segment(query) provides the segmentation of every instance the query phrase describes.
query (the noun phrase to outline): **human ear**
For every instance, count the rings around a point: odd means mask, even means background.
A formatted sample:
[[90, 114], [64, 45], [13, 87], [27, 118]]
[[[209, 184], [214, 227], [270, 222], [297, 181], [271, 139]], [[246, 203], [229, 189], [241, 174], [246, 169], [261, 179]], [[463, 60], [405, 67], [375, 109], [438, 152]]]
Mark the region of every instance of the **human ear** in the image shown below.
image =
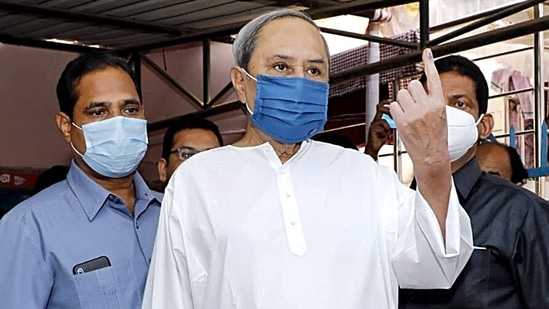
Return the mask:
[[480, 123], [479, 124], [479, 138], [481, 139], [485, 139], [489, 137], [492, 132], [494, 125], [494, 120], [492, 114], [486, 113], [483, 117]]
[[239, 99], [242, 103], [247, 103], [245, 83], [245, 78], [241, 68], [237, 66], [233, 66], [230, 71], [230, 75], [233, 86], [237, 95]]
[[160, 181], [164, 183], [167, 181], [167, 168], [168, 164], [166, 160], [164, 158], [160, 158], [157, 164], [157, 168]]
[[69, 143], [71, 142], [71, 138], [70, 131], [71, 133], [72, 122], [69, 116], [62, 112], [58, 112], [56, 115], [56, 121], [58, 128], [66, 142]]

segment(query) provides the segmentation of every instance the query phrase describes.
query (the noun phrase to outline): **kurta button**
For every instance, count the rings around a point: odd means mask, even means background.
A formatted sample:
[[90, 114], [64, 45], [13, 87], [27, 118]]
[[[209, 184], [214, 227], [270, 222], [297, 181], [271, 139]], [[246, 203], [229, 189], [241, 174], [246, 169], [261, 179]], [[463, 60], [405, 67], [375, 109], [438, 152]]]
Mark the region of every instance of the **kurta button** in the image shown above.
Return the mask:
[[291, 220], [290, 223], [291, 225], [295, 225], [296, 221], [295, 223], [295, 220]]

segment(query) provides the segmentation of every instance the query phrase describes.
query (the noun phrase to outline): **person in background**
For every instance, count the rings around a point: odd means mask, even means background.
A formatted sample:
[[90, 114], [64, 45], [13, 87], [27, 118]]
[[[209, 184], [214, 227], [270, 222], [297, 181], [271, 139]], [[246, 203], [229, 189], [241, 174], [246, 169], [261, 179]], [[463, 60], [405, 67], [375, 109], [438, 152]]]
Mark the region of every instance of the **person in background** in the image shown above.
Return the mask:
[[[60, 165], [54, 165], [40, 173], [36, 181], [30, 194], [31, 197], [46, 188], [65, 179], [69, 168], [68, 166]], [[26, 194], [15, 192], [9, 192], [3, 196], [0, 195], [0, 219], [14, 206], [19, 204], [29, 196]], [[15, 200], [13, 198], [7, 199], [11, 202], [6, 205], [12, 205], [12, 207], [7, 206], [3, 204], [5, 196], [11, 196], [16, 197]]]
[[166, 189], [152, 262], [146, 287], [143, 308], [278, 308], [352, 309], [357, 308], [397, 308], [398, 286], [430, 288], [449, 288], [473, 251], [469, 219], [459, 204], [452, 183], [447, 142], [444, 101], [430, 50], [424, 51], [423, 58], [429, 74], [430, 92], [426, 93], [418, 81], [400, 92], [398, 102], [392, 103], [390, 109], [412, 158], [420, 190], [416, 192], [401, 184], [393, 171], [379, 165], [363, 153], [309, 139], [322, 131], [327, 120], [329, 55], [326, 43], [314, 21], [302, 12], [288, 9], [261, 14], [241, 29], [233, 45], [235, 64], [229, 73], [239, 99], [249, 110], [245, 135], [234, 144], [200, 153], [180, 166], [173, 175]]
[[56, 123], [73, 156], [66, 180], [48, 188], [18, 205], [0, 221], [0, 276], [4, 283], [0, 292], [1, 308], [65, 309], [136, 308], [140, 307], [157, 227], [162, 195], [149, 189], [136, 169], [146, 152], [148, 143], [145, 115], [136, 76], [131, 68], [124, 60], [102, 51], [94, 51], [70, 61], [62, 73], [57, 85], [57, 94], [60, 110], [56, 116]]
[[391, 132], [391, 128], [387, 120], [382, 118], [384, 114], [390, 117], [390, 112], [389, 107], [390, 101], [385, 100], [378, 103], [376, 107], [376, 113], [369, 127], [368, 133], [368, 137], [367, 143], [364, 150], [365, 154], [370, 155], [376, 162], [378, 159], [378, 155], [381, 148], [387, 141]]
[[477, 147], [476, 155], [481, 169], [486, 173], [498, 176], [510, 181], [520, 186], [526, 184], [528, 177], [528, 173], [516, 149], [507, 145], [497, 142], [482, 142]]
[[159, 160], [157, 166], [160, 181], [166, 184], [177, 167], [183, 162], [199, 152], [218, 147], [223, 146], [223, 139], [216, 124], [204, 118], [194, 115], [189, 115], [177, 120], [168, 128], [163, 139], [162, 156]]
[[69, 170], [69, 166], [63, 165], [54, 165], [44, 171], [39, 175], [33, 188], [32, 195], [34, 195], [46, 188], [47, 188], [54, 184], [66, 179], [67, 174]]
[[[481, 71], [472, 61], [460, 56], [448, 56], [435, 61], [436, 68], [440, 75], [441, 83], [447, 106], [448, 140], [453, 177], [460, 201], [470, 217], [473, 231], [474, 249], [473, 255], [452, 287], [448, 290], [436, 289], [404, 289], [400, 291], [399, 304], [401, 309], [432, 308], [464, 309], [493, 308], [511, 309], [522, 308], [549, 308], [549, 277], [546, 272], [549, 266], [549, 204], [535, 194], [499, 177], [495, 177], [482, 172], [475, 154], [479, 141], [487, 138], [491, 133], [494, 123], [492, 115], [486, 114], [488, 103], [488, 85]], [[430, 85], [428, 72], [420, 78], [426, 88]]]

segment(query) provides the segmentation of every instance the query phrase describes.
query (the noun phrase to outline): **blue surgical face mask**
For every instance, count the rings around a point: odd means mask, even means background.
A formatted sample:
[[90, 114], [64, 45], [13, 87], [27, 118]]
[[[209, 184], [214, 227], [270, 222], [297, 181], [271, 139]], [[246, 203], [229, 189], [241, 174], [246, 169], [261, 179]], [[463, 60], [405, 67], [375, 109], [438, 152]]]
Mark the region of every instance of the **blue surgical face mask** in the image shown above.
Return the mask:
[[327, 120], [328, 93], [329, 89], [328, 83], [315, 81], [300, 77], [283, 77], [259, 75], [257, 79], [252, 76], [243, 69], [248, 76], [257, 82], [255, 104], [253, 112], [246, 106], [252, 117], [252, 124], [277, 141], [289, 144], [299, 143], [322, 131]]
[[138, 165], [143, 158], [147, 149], [148, 139], [146, 126], [147, 120], [120, 116], [83, 125], [79, 127], [73, 121], [72, 125], [83, 131], [86, 144], [86, 150], [83, 155], [77, 150], [71, 142], [71, 146], [77, 154], [79, 154], [87, 165], [96, 172], [106, 177], [115, 178], [120, 178], [128, 175], [135, 171]]

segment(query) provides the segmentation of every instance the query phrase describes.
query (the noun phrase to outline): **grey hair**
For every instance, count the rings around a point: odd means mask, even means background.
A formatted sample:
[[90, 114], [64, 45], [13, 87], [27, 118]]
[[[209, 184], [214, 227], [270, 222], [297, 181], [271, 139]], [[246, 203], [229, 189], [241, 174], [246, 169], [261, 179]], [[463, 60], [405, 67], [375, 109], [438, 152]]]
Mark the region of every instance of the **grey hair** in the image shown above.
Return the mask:
[[[320, 29], [310, 17], [304, 13], [300, 11], [289, 9], [282, 9], [269, 12], [259, 16], [247, 23], [239, 32], [233, 44], [233, 53], [235, 64], [247, 70], [251, 56], [256, 47], [259, 34], [259, 32], [263, 26], [274, 20], [287, 17], [294, 17], [299, 18], [309, 23], [319, 30], [320, 35]], [[327, 55], [329, 59], [329, 52], [327, 43], [323, 36], [321, 35], [323, 41], [326, 49]]]

